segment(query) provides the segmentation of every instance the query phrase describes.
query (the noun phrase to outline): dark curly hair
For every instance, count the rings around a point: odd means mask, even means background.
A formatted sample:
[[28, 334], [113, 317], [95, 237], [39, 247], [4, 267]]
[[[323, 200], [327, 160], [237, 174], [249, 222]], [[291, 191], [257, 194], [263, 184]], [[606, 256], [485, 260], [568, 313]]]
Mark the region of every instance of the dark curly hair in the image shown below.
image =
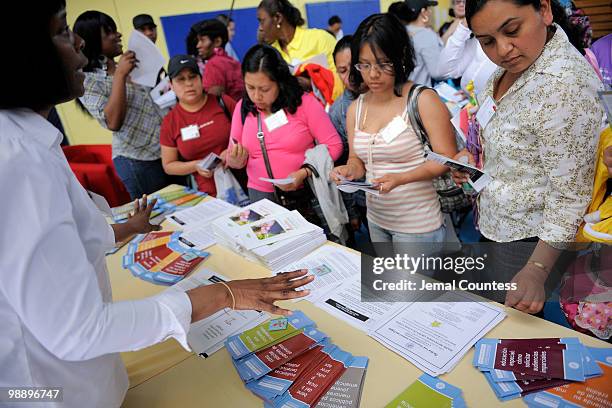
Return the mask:
[[85, 45], [83, 52], [88, 59], [88, 64], [83, 70], [86, 72], [92, 72], [94, 69], [102, 67], [101, 61], [102, 55], [102, 41], [101, 28], [107, 33], [112, 33], [117, 31], [117, 27], [115, 21], [108, 15], [99, 11], [91, 10], [85, 12], [78, 16], [74, 24], [74, 32], [80, 36], [85, 41]]
[[403, 85], [408, 82], [408, 78], [415, 67], [415, 53], [410, 39], [405, 28], [395, 16], [389, 13], [383, 14], [373, 14], [360, 23], [351, 43], [351, 64], [349, 80], [353, 89], [361, 89], [363, 78], [355, 66], [359, 61], [360, 50], [366, 44], [370, 45], [377, 58], [382, 54], [393, 63], [394, 75], [394, 92], [395, 96], [401, 96]]
[[[243, 77], [248, 73], [256, 73], [261, 72], [267, 75], [272, 81], [276, 82], [279, 88], [279, 93], [277, 98], [272, 105], [272, 113], [284, 108], [293, 115], [302, 102], [303, 91], [298, 82], [297, 78], [292, 75], [287, 64], [277, 50], [268, 45], [258, 44], [249, 49], [246, 54], [242, 66], [242, 71]], [[256, 115], [257, 111], [256, 107], [249, 97], [247, 92], [245, 92], [241, 108], [242, 119], [246, 117], [249, 113]]]

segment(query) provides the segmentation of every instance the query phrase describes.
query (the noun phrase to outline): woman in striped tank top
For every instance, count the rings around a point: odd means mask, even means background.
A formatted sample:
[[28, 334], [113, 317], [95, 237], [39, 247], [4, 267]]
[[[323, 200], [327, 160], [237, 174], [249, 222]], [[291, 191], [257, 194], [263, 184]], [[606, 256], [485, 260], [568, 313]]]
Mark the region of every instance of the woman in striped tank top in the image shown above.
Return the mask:
[[[338, 183], [340, 174], [350, 180], [365, 176], [368, 181], [378, 184], [381, 195], [367, 194], [367, 217], [370, 224], [370, 234], [373, 242], [443, 242], [446, 232], [437, 195], [431, 180], [449, 170], [445, 167], [424, 159], [423, 145], [409, 123], [407, 107], [407, 97], [413, 83], [407, 79], [414, 67], [414, 51], [405, 29], [394, 16], [387, 14], [377, 14], [369, 17], [360, 24], [352, 44], [352, 63], [350, 77], [354, 89], [368, 89], [350, 107], [347, 113], [347, 126], [350, 152], [347, 164], [335, 168], [331, 176]], [[452, 157], [457, 151], [449, 113], [434, 91], [426, 89], [419, 98], [417, 106], [434, 151]]]

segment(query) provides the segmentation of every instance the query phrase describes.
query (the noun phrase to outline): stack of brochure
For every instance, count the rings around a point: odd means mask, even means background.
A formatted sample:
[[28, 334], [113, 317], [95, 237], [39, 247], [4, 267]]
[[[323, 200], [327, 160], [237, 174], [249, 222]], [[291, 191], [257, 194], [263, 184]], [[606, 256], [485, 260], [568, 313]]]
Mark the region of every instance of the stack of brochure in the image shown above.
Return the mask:
[[245, 207], [220, 217], [211, 224], [217, 242], [253, 261], [257, 261], [272, 270], [277, 270], [305, 256], [326, 242], [324, 231], [319, 227], [308, 222], [296, 211], [290, 211], [268, 200], [264, 199]]
[[334, 345], [326, 334], [318, 330], [312, 320], [299, 311], [295, 311], [290, 317], [270, 320], [242, 333], [229, 337], [225, 344], [234, 365], [241, 379], [249, 390], [264, 401], [264, 407], [328, 407], [337, 403], [340, 395], [345, 406], [358, 408], [369, 358], [354, 356]]
[[[600, 349], [588, 348], [581, 343], [578, 338], [554, 338], [508, 339], [487, 338], [477, 342], [473, 363], [483, 374], [498, 398], [503, 401], [526, 396], [525, 401], [531, 406], [563, 406], [561, 397], [568, 397], [567, 403], [576, 403], [572, 398], [573, 392], [569, 392], [570, 388], [574, 390], [581, 389], [599, 390], [598, 384], [609, 384], [610, 378], [605, 376], [605, 372], [610, 373], [610, 360], [606, 361], [612, 357], [612, 349]], [[599, 406], [587, 403], [585, 394], [584, 406]], [[612, 395], [608, 394], [608, 404], [612, 404]], [[540, 391], [551, 389], [544, 394]], [[596, 392], [590, 391], [596, 396]], [[600, 406], [612, 406], [604, 404]]]

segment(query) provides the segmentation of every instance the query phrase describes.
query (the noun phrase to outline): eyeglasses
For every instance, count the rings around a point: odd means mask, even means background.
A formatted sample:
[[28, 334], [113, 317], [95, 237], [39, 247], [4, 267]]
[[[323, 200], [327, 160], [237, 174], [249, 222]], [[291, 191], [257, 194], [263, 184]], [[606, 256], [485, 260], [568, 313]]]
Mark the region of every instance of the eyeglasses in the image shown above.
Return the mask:
[[466, 4], [466, 0], [453, 0], [453, 5]]
[[354, 65], [357, 70], [362, 73], [366, 73], [370, 72], [373, 67], [380, 73], [394, 74], [393, 65], [395, 64], [391, 63], [378, 63], [374, 64], [364, 63], [359, 63]]

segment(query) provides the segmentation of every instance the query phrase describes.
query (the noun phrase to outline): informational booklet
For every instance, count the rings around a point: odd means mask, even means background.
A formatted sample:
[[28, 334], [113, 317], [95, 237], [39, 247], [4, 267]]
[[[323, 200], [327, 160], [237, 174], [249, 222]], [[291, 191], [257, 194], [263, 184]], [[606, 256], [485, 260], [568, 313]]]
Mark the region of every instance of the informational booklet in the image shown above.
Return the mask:
[[369, 358], [361, 356], [354, 356], [351, 362], [347, 367], [345, 371], [326, 393], [324, 394], [314, 407], [317, 408], [358, 408], [360, 405], [361, 397]]
[[372, 183], [364, 181], [355, 181], [349, 180], [339, 174], [337, 174], [341, 181], [337, 186], [338, 190], [348, 193], [354, 193], [358, 191], [363, 191], [370, 194], [377, 195], [381, 195], [377, 184]]
[[432, 377], [427, 374], [424, 374], [414, 382], [393, 400], [384, 407], [387, 408], [404, 408], [408, 407], [417, 408], [456, 408], [467, 407], [463, 398], [461, 389], [442, 380]]
[[426, 158], [428, 160], [434, 161], [456, 170], [468, 173], [468, 183], [473, 187], [476, 192], [482, 191], [490, 182], [492, 180], [490, 176], [479, 169], [466, 163], [462, 163], [439, 154], [432, 152], [428, 152]]
[[216, 154], [212, 152], [209, 154], [197, 164], [198, 167], [203, 170], [214, 170], [222, 161], [220, 157]]
[[438, 297], [436, 301], [422, 302], [416, 301], [408, 305], [370, 332], [370, 336], [410, 361], [423, 371], [435, 377], [451, 370], [463, 357], [471, 347], [506, 316], [505, 312], [491, 303], [479, 301], [476, 297], [464, 293], [447, 292]]
[[236, 208], [235, 211], [225, 214], [213, 222], [213, 228], [220, 232], [224, 237], [237, 238], [244, 227], [254, 223], [272, 215], [283, 214], [289, 213], [289, 210], [267, 199], [263, 199], [242, 208]]
[[143, 34], [137, 30], [132, 30], [128, 44], [128, 50], [133, 51], [138, 61], [135, 68], [130, 73], [130, 77], [133, 82], [151, 88], [155, 87], [159, 74], [165, 63], [165, 59], [159, 50], [152, 41]]
[[327, 245], [316, 250], [304, 258], [298, 261], [284, 267], [274, 273], [303, 269], [307, 269], [309, 274], [315, 277], [313, 281], [303, 288], [312, 291], [305, 299], [315, 302], [323, 293], [360, 274], [360, 254], [352, 252], [343, 247]]
[[244, 247], [249, 250], [276, 242], [282, 241], [316, 230], [318, 227], [310, 223], [296, 210], [289, 213], [267, 217], [250, 225], [242, 230], [238, 238]]
[[337, 318], [346, 322], [358, 329], [367, 333], [374, 328], [382, 323], [387, 321], [408, 305], [406, 303], [398, 302], [361, 302], [361, 287], [360, 274], [351, 276], [347, 279], [343, 279], [343, 283], [327, 291], [317, 298], [314, 304]]
[[[268, 314], [264, 312], [245, 310], [238, 311], [227, 308], [206, 318], [191, 324], [187, 337], [188, 344], [197, 355], [206, 358], [223, 347], [225, 340], [230, 336], [242, 331], [244, 331], [256, 326], [269, 318]], [[230, 280], [226, 277], [211, 270], [204, 269], [195, 273], [184, 280], [174, 285], [173, 289], [185, 291], [204, 285], [209, 285], [221, 282], [226, 282]]]
[[202, 202], [195, 206], [175, 213], [165, 218], [174, 224], [186, 229], [198, 226], [209, 224], [214, 220], [221, 216], [236, 210], [237, 207], [222, 200], [216, 199], [213, 198]]

